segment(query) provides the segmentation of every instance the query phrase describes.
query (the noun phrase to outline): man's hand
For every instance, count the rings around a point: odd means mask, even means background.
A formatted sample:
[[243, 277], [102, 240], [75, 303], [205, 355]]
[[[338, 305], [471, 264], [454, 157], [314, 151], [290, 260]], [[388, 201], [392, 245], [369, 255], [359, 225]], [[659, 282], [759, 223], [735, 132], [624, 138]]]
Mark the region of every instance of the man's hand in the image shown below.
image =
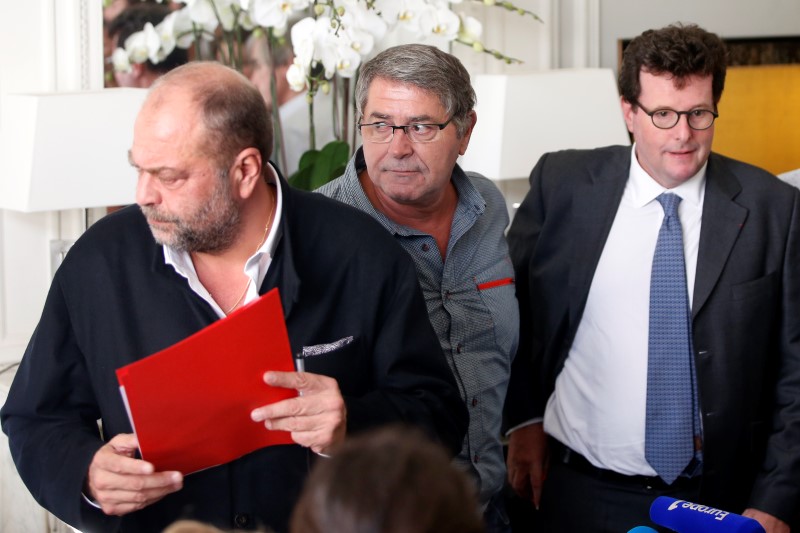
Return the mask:
[[183, 475], [179, 472], [155, 472], [152, 464], [133, 457], [138, 447], [138, 442], [134, 434], [119, 434], [98, 450], [94, 456], [89, 468], [86, 485], [86, 495], [95, 501], [107, 515], [122, 515], [139, 510], [182, 488], [183, 484]]
[[790, 533], [790, 528], [788, 524], [770, 514], [761, 511], [753, 508], [749, 508], [744, 511], [743, 516], [754, 519], [759, 522], [767, 533]]
[[512, 432], [509, 438], [507, 465], [509, 482], [517, 494], [523, 498], [531, 501], [538, 510], [541, 497], [542, 484], [546, 476], [547, 444], [547, 438], [543, 429], [543, 423], [537, 423], [522, 427]]
[[324, 454], [328, 452], [336, 445], [343, 441], [346, 433], [346, 407], [336, 380], [326, 376], [303, 372], [281, 372], [271, 371], [264, 374], [264, 381], [271, 386], [296, 389], [300, 396], [278, 402], [255, 409], [251, 413], [251, 418], [257, 422], [264, 422], [266, 429], [289, 431], [295, 442], [310, 449], [316, 453]]

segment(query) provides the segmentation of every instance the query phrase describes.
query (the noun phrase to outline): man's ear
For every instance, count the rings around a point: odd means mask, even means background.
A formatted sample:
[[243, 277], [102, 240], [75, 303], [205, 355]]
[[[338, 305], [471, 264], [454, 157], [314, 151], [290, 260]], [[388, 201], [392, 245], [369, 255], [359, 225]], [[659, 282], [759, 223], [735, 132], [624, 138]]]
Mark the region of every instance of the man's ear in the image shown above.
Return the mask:
[[631, 133], [633, 133], [633, 121], [634, 105], [621, 96], [620, 101], [624, 119], [628, 130]]
[[277, 103], [279, 107], [291, 100], [296, 96], [302, 93], [304, 91], [297, 92], [292, 89], [286, 77], [288, 70], [292, 63], [290, 62], [284, 64], [275, 66], [274, 68], [276, 87], [275, 92]]
[[474, 128], [477, 121], [477, 114], [473, 109], [468, 116], [468, 126], [464, 134], [460, 140], [459, 155], [464, 155], [468, 147], [472, 132]]
[[241, 151], [237, 157], [232, 168], [233, 180], [233, 185], [238, 191], [241, 198], [248, 198], [254, 191], [258, 183], [262, 178], [262, 160], [260, 152], [255, 147], [250, 147]]

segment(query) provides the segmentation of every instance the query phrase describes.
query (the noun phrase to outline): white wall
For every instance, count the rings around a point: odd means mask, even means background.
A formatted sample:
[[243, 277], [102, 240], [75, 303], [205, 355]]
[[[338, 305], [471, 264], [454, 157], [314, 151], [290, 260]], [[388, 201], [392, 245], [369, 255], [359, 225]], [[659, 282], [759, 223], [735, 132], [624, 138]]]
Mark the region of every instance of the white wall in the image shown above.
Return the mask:
[[[0, 79], [0, 109], [5, 97], [11, 93], [43, 92], [100, 88], [102, 84], [102, 65], [101, 0], [0, 0]], [[82, 213], [77, 211], [26, 213], [0, 209], [0, 373], [0, 406], [4, 403], [14, 372], [10, 362], [19, 360], [38, 320], [52, 276], [50, 248], [51, 239], [76, 238], [84, 225]], [[37, 506], [17, 475], [8, 451], [7, 440], [3, 434], [0, 438], [0, 531], [8, 531], [60, 533], [72, 530]], [[0, 192], [7, 181], [21, 179], [4, 171], [4, 162], [0, 159]], [[0, 131], [3, 127], [3, 118], [0, 114]], [[56, 179], [68, 179], [67, 175]]]
[[725, 38], [768, 36], [800, 36], [800, 0], [601, 0], [600, 11], [600, 66], [617, 69], [617, 39], [629, 39], [650, 28], [658, 28], [675, 22], [694, 23]]
[[726, 38], [769, 36], [800, 36], [800, 0], [639, 0], [516, 0], [514, 4], [539, 14], [545, 22], [531, 24], [530, 19], [499, 9], [478, 5], [470, 6], [465, 2], [455, 8], [480, 20], [484, 25], [484, 42], [526, 62], [522, 65], [507, 66], [486, 55], [480, 56], [461, 46], [454, 46], [453, 51], [465, 64], [472, 73], [497, 73], [565, 67], [604, 67], [617, 69], [617, 43], [619, 39], [631, 39], [646, 29], [662, 27], [674, 22], [695, 23]]
[[[22, 1], [0, 0], [0, 80], [0, 104], [8, 93], [102, 88], [102, 0], [26, 0]], [[5, 361], [18, 359], [37, 322], [51, 278], [50, 240], [60, 238], [75, 238], [83, 225], [81, 214], [77, 212], [23, 213], [0, 209], [0, 369]], [[20, 179], [5, 173], [0, 159], [0, 181]], [[4, 119], [0, 114], [0, 130]]]

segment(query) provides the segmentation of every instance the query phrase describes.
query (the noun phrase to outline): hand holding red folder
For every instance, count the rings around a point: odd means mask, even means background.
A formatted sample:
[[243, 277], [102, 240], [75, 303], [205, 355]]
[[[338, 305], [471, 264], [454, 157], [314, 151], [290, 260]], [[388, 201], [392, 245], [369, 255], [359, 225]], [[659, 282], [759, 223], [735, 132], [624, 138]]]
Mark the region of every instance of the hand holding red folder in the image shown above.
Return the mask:
[[269, 386], [263, 380], [264, 373], [271, 370], [286, 372], [295, 371], [277, 288], [264, 296], [171, 347], [117, 370], [123, 396], [127, 400], [132, 425], [138, 439], [142, 457], [153, 464], [157, 471], [176, 470], [186, 474], [228, 462], [265, 446], [293, 443], [290, 433], [283, 431], [270, 431], [251, 419], [251, 410], [298, 395], [295, 390]]
[[272, 386], [296, 389], [300, 395], [296, 398], [268, 405], [254, 410], [251, 416], [253, 420], [263, 422], [267, 429], [290, 431], [292, 438], [296, 443], [309, 448], [316, 453], [325, 454], [344, 440], [346, 429], [346, 406], [336, 380], [327, 376], [302, 372], [295, 373], [269, 372], [265, 376], [265, 382]]

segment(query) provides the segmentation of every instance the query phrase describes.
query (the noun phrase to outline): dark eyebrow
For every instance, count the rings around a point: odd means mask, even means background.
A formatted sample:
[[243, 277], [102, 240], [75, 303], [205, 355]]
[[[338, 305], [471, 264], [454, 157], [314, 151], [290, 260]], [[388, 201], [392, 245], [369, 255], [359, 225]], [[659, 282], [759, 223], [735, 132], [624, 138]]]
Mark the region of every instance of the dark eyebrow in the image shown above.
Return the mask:
[[[434, 119], [429, 115], [411, 116], [408, 121], [409, 124], [416, 123], [428, 123]], [[391, 120], [391, 116], [387, 114], [377, 112], [373, 112], [368, 116], [372, 119], [383, 120]]]

